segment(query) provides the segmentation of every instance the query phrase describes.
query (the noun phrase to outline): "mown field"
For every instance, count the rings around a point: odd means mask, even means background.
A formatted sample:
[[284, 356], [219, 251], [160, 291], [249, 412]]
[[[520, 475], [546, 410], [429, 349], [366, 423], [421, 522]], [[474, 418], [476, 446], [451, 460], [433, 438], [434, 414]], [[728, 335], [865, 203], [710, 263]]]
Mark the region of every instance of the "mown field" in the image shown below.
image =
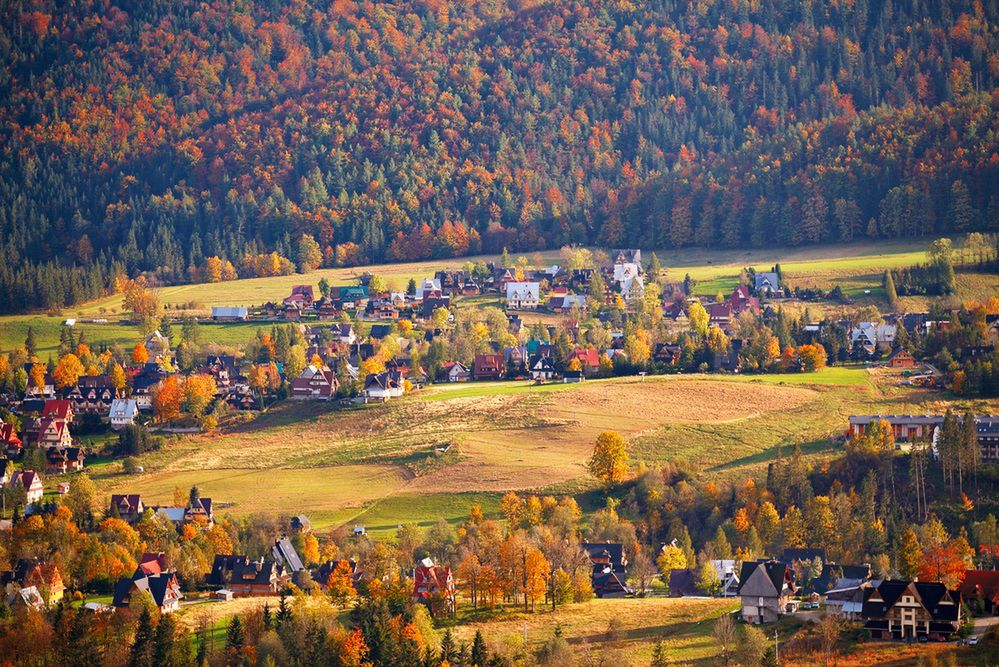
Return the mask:
[[454, 522], [464, 519], [474, 503], [493, 515], [502, 494], [510, 490], [557, 493], [586, 493], [596, 487], [584, 468], [598, 432], [616, 430], [628, 438], [633, 464], [678, 461], [720, 480], [762, 476], [780, 446], [787, 451], [797, 443], [810, 458], [835, 455], [834, 437], [843, 432], [849, 414], [869, 411], [904, 412], [933, 410], [940, 395], [895, 388], [863, 368], [831, 368], [816, 373], [756, 376], [671, 376], [594, 380], [578, 385], [514, 383], [490, 383], [437, 387], [390, 403], [349, 408], [297, 403], [280, 404], [247, 424], [220, 433], [172, 438], [161, 450], [142, 455], [143, 475], [123, 476], [113, 461], [92, 466], [92, 473], [106, 492], [140, 492], [148, 503], [169, 502], [175, 489], [197, 486], [223, 510], [238, 515], [306, 512], [320, 528], [363, 524], [377, 537], [391, 536], [401, 522], [428, 525], [442, 518]]

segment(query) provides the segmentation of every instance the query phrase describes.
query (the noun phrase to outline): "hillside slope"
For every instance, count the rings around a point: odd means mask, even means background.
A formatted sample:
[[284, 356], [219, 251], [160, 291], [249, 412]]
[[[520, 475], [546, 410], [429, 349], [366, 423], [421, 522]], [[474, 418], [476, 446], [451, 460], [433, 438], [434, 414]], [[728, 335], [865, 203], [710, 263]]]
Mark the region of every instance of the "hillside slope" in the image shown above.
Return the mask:
[[97, 295], [117, 272], [146, 273], [163, 282], [181, 282], [215, 256], [232, 261], [241, 276], [274, 269], [243, 257], [272, 250], [295, 261], [302, 233], [316, 240], [325, 265], [450, 256], [586, 242], [651, 246], [805, 244], [865, 236], [889, 238], [990, 227], [999, 217], [997, 5], [976, 0], [839, 0], [832, 2], [643, 0], [572, 0], [568, 2], [404, 0], [399, 2], [182, 0], [25, 0], [0, 7], [0, 94], [0, 291], [3, 311], [62, 305]]

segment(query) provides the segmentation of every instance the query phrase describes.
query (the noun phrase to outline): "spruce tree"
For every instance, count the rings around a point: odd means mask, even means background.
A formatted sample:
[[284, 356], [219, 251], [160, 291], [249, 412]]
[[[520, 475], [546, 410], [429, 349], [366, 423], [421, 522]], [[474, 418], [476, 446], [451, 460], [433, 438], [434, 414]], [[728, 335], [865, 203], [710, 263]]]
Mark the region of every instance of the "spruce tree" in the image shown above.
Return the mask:
[[37, 344], [33, 327], [29, 326], [27, 332], [25, 343], [25, 347], [30, 358], [36, 356], [37, 350]]
[[887, 270], [884, 273], [883, 284], [887, 300], [890, 306], [895, 307], [898, 300], [898, 298], [892, 272]]
[[441, 661], [453, 662], [457, 654], [456, 648], [454, 642], [450, 629], [447, 629], [441, 641], [440, 652]]
[[471, 662], [474, 667], [483, 667], [486, 665], [488, 658], [488, 651], [480, 630], [477, 630], [473, 640], [471, 652]]
[[241, 622], [238, 615], [234, 615], [229, 625], [227, 632], [227, 638], [225, 651], [231, 665], [232, 664], [239, 664], [243, 652], [244, 642], [244, 636]]
[[151, 615], [148, 608], [144, 608], [139, 618], [134, 640], [131, 649], [129, 661], [129, 667], [153, 667], [154, 641], [154, 630]]
[[286, 592], [282, 590], [279, 600], [279, 604], [274, 624], [276, 628], [280, 628], [285, 622], [291, 620], [292, 616], [292, 611], [288, 605]]

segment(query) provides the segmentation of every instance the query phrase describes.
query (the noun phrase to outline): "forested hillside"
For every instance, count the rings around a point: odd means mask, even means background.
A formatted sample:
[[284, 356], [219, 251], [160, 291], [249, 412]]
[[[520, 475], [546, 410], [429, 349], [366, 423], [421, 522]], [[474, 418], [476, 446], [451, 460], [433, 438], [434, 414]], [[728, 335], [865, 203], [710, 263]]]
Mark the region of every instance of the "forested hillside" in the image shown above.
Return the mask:
[[999, 4], [985, 0], [617, 0], [497, 0], [357, 2], [346, 0], [11, 0], [0, 5], [0, 311], [59, 306], [95, 296], [123, 272], [165, 282], [264, 274], [304, 267], [461, 255], [506, 247], [519, 252], [571, 242], [637, 246], [808, 244], [862, 237], [883, 238], [999, 227]]

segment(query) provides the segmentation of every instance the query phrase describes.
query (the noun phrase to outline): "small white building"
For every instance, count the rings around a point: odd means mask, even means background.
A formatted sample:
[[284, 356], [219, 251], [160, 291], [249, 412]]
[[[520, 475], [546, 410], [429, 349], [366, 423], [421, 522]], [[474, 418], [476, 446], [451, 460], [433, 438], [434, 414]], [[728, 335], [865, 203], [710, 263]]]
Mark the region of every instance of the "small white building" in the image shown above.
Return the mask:
[[508, 282], [506, 285], [506, 294], [507, 308], [514, 310], [534, 310], [538, 308], [540, 301], [540, 283], [536, 282]]
[[116, 430], [120, 430], [131, 424], [135, 424], [135, 419], [139, 412], [137, 400], [133, 399], [120, 399], [116, 398], [112, 402], [109, 414], [109, 421], [112, 429]]
[[244, 306], [213, 306], [211, 316], [214, 321], [245, 321], [248, 317], [248, 309]]

